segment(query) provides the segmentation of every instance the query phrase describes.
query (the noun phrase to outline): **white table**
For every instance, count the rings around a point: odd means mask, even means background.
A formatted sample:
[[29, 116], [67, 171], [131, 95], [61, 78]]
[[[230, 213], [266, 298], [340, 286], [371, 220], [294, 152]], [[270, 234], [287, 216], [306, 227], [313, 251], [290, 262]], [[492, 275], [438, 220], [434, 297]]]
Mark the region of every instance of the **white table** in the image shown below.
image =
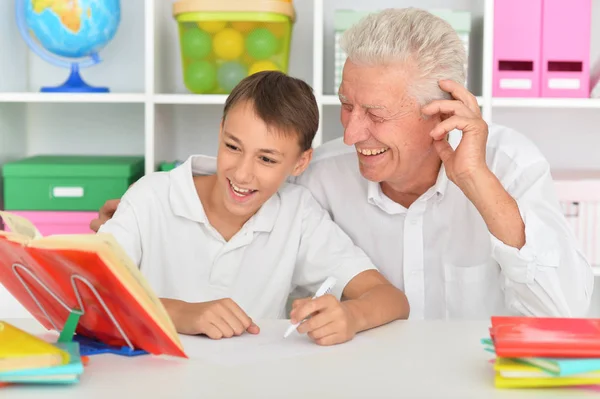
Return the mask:
[[[487, 335], [488, 321], [471, 322], [411, 321], [394, 323], [363, 333], [362, 339], [331, 348], [321, 353], [279, 360], [229, 366], [219, 365], [191, 356], [189, 360], [148, 356], [126, 358], [113, 355], [98, 355], [91, 357], [79, 384], [69, 386], [11, 386], [0, 389], [1, 399], [52, 398], [112, 398], [301, 398], [524, 398], [599, 397], [599, 392], [579, 389], [547, 390], [501, 390], [494, 388], [492, 367], [487, 361], [492, 357], [482, 349], [479, 339]], [[6, 320], [35, 334], [46, 332], [33, 320]], [[288, 321], [278, 320], [259, 323], [263, 330], [286, 328]], [[183, 337], [184, 346], [192, 352], [199, 337]]]

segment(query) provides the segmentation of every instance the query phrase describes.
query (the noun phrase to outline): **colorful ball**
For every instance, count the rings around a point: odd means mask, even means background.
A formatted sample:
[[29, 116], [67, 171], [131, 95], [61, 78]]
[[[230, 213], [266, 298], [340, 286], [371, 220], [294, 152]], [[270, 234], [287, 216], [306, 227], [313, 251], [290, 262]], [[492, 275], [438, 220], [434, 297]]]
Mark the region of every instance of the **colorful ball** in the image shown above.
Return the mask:
[[251, 31], [253, 29], [257, 27], [257, 23], [256, 22], [248, 21], [232, 21], [231, 23], [231, 27], [236, 30], [243, 33], [247, 33]]
[[251, 75], [258, 72], [270, 70], [277, 71], [281, 70], [280, 69], [276, 64], [271, 61], [266, 60], [264, 61], [259, 61], [255, 63], [250, 66], [248, 74]]
[[229, 61], [222, 64], [219, 68], [217, 74], [217, 79], [220, 87], [226, 91], [226, 92], [230, 92], [239, 82], [247, 76], [247, 69], [241, 64], [237, 62], [233, 61]]
[[202, 59], [209, 55], [211, 51], [211, 38], [209, 34], [197, 28], [193, 28], [185, 31], [181, 38], [181, 43], [183, 56], [190, 59]]
[[197, 24], [199, 28], [209, 33], [216, 33], [224, 29], [227, 23], [226, 21], [199, 21]]
[[261, 60], [269, 58], [277, 52], [279, 45], [278, 40], [272, 32], [265, 28], [259, 28], [250, 33], [246, 38], [246, 47], [249, 54], [254, 58], [258, 60]]
[[242, 34], [236, 30], [230, 28], [226, 28], [216, 34], [213, 40], [213, 46], [215, 54], [220, 58], [226, 60], [233, 60], [239, 58], [242, 54], [244, 50], [244, 40]]
[[184, 75], [184, 81], [187, 88], [194, 93], [207, 93], [212, 91], [216, 84], [216, 78], [217, 72], [213, 63], [206, 61], [196, 61], [191, 63], [186, 67]]

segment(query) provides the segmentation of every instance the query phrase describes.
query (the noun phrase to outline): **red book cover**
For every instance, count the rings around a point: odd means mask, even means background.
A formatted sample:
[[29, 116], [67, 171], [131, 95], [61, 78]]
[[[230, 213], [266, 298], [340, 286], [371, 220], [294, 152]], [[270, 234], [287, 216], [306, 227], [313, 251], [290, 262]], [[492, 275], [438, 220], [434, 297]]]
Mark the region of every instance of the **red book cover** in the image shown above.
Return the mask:
[[[143, 276], [110, 235], [51, 236], [33, 239], [13, 233], [0, 232], [0, 282], [45, 328], [61, 331], [71, 311], [78, 310], [82, 312], [76, 332], [81, 335], [99, 340], [110, 345], [127, 346], [124, 334], [134, 347], [157, 355], [162, 354], [186, 357], [178, 335], [164, 307], [147, 285]], [[9, 217], [3, 212], [4, 221]], [[11, 230], [20, 231], [18, 226]]]
[[584, 318], [516, 317], [504, 317], [496, 316], [491, 318], [490, 334], [494, 344], [497, 357], [565, 357], [569, 358], [600, 357], [600, 319]]

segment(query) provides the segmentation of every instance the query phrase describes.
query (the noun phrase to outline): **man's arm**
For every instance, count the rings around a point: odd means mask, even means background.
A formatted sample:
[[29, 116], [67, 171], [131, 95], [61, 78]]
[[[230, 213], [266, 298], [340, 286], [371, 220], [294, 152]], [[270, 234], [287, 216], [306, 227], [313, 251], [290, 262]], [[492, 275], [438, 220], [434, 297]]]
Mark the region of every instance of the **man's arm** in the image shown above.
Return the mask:
[[463, 191], [467, 197], [475, 206], [484, 220], [490, 233], [505, 244], [520, 250], [525, 244], [525, 225], [520, 214], [518, 204], [514, 199], [504, 188], [496, 176], [488, 169], [484, 169], [474, 175], [464, 183]]
[[[507, 183], [507, 188], [501, 196], [510, 196], [514, 204], [507, 208], [501, 203], [494, 203], [491, 193], [487, 199], [474, 195], [472, 200], [486, 222], [489, 228], [492, 245], [492, 255], [499, 264], [506, 279], [506, 294], [507, 305], [518, 313], [533, 316], [552, 316], [583, 317], [587, 315], [594, 283], [594, 277], [591, 267], [582, 252], [560, 208], [549, 167], [546, 162], [539, 162], [524, 170], [513, 182]], [[484, 190], [485, 183], [481, 182], [476, 191]], [[516, 226], [519, 220], [523, 223], [522, 228]]]
[[[483, 119], [475, 97], [463, 86], [451, 81], [440, 81], [440, 88], [451, 94], [454, 99], [449, 101], [434, 101], [421, 109], [424, 115], [440, 115], [441, 122], [430, 132], [434, 146], [444, 165], [448, 176], [465, 194], [479, 211], [489, 230], [492, 247], [492, 256], [500, 265], [504, 278], [504, 288], [507, 307], [520, 314], [535, 316], [586, 316], [594, 283], [591, 267], [581, 252], [561, 210], [555, 192], [549, 166], [543, 158], [532, 151], [527, 160], [529, 166], [520, 166], [508, 176], [500, 176], [501, 184], [487, 164], [486, 154], [488, 134], [488, 127]], [[452, 130], [460, 130], [463, 136], [455, 150], [445, 138]], [[533, 157], [539, 157], [539, 161], [535, 163]]]
[[117, 209], [121, 199], [112, 199], [106, 201], [104, 205], [100, 208], [99, 213], [97, 218], [93, 219], [90, 223], [90, 229], [95, 232], [98, 232], [102, 225], [112, 218]]
[[581, 252], [561, 210], [554, 193], [554, 186], [547, 163], [541, 161], [523, 170], [505, 189], [497, 177], [484, 172], [463, 186], [463, 191], [479, 211], [488, 228], [492, 245], [492, 256], [499, 264], [505, 277], [507, 307], [513, 309], [516, 313], [531, 316], [586, 316], [589, 307], [594, 281], [591, 267]]

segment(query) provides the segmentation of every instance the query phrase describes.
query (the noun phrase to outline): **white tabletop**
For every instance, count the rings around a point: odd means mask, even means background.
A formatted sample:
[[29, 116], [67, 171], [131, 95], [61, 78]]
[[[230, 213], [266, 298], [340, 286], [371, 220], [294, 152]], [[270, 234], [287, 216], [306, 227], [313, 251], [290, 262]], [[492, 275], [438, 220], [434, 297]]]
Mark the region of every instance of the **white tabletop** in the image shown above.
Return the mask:
[[[571, 388], [559, 390], [502, 390], [494, 388], [492, 366], [488, 362], [492, 355], [483, 350], [479, 340], [487, 334], [488, 322], [407, 321], [394, 323], [360, 334], [355, 340], [345, 344], [326, 348], [308, 346], [305, 354], [291, 357], [290, 352], [279, 358], [262, 357], [261, 361], [253, 361], [252, 352], [243, 352], [250, 336], [216, 342], [203, 337], [181, 337], [189, 359], [146, 356], [131, 358], [103, 354], [92, 356], [78, 384], [69, 386], [11, 386], [0, 389], [1, 399], [52, 398], [164, 398], [400, 398], [526, 398], [599, 397], [598, 391]], [[260, 322], [264, 337], [278, 335], [290, 324], [284, 320]], [[230, 359], [216, 363], [213, 357], [204, 355], [215, 348], [223, 348], [239, 351], [242, 360], [237, 363], [230, 353], [222, 359]], [[34, 320], [11, 319], [7, 321], [36, 334], [46, 332]], [[298, 343], [290, 341], [290, 348]]]

